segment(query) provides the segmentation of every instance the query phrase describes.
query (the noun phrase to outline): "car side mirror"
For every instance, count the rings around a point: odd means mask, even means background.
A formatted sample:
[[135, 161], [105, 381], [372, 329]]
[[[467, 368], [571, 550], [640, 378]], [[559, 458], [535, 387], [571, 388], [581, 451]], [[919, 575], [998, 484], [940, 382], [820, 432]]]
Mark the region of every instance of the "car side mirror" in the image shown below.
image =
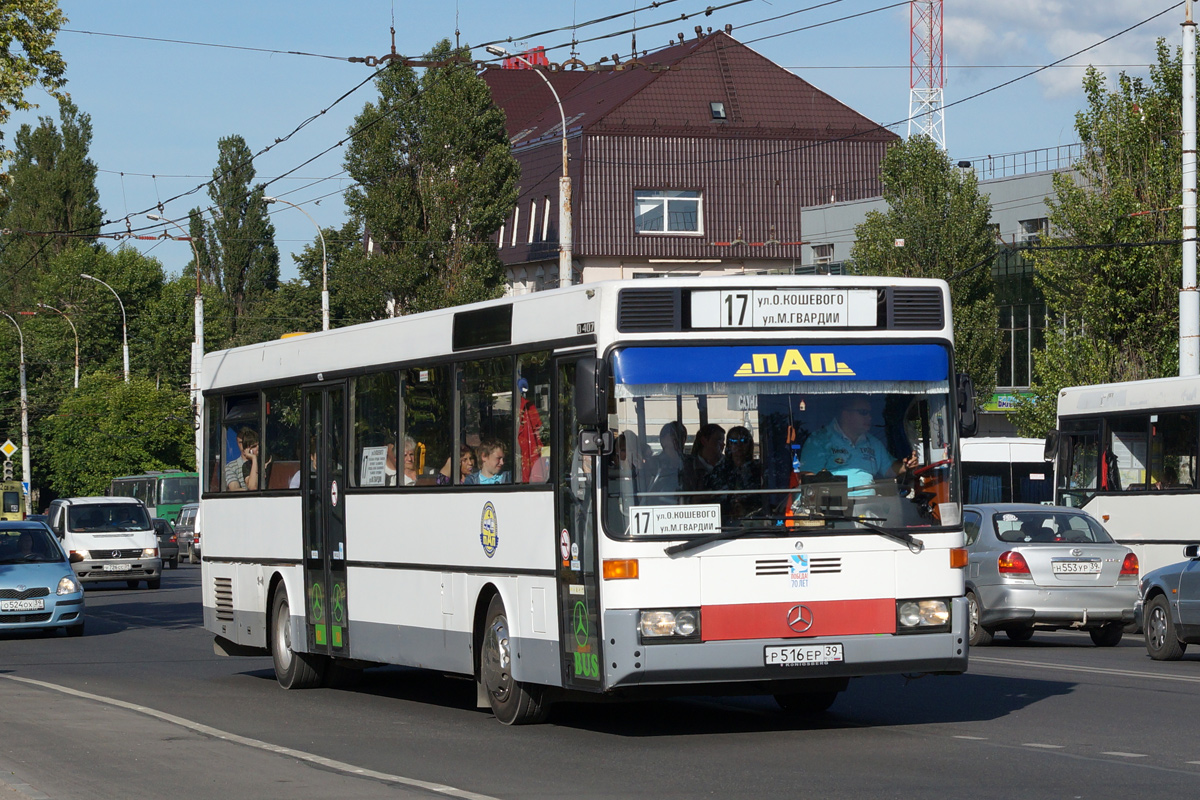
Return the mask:
[[1192, 560], [1200, 558], [1200, 544], [1190, 544], [1185, 547], [1183, 552], [1186, 559]]

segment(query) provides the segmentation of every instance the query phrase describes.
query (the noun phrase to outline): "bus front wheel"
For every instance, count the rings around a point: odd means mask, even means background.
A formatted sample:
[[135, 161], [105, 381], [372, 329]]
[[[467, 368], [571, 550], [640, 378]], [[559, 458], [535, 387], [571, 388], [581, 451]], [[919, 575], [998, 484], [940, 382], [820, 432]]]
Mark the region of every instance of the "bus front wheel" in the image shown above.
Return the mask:
[[275, 595], [272, 606], [271, 625], [271, 647], [274, 669], [278, 683], [285, 689], [299, 689], [314, 688], [322, 684], [327, 661], [324, 656], [297, 652], [293, 649], [291, 640], [290, 607], [285, 589], [281, 586]]
[[480, 666], [480, 679], [495, 717], [504, 725], [515, 725], [537, 723], [545, 719], [547, 710], [540, 687], [526, 685], [514, 679], [511, 672], [513, 655], [508, 623], [503, 602], [499, 595], [494, 595], [489, 604], [482, 644]]

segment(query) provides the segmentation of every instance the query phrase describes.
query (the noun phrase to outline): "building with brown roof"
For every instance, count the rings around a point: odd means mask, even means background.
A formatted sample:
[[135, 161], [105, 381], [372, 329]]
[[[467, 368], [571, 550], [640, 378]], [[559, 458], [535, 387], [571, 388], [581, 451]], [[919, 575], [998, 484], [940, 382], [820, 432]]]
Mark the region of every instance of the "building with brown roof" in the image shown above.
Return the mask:
[[[879, 196], [878, 167], [887, 146], [899, 137], [733, 39], [729, 32], [715, 32], [643, 55], [638, 60], [586, 69], [542, 70], [560, 97], [566, 124], [573, 193], [572, 221], [575, 281], [688, 274], [714, 274], [798, 268], [802, 262], [801, 207]], [[523, 168], [518, 206], [498, 235], [499, 252], [508, 269], [513, 293], [557, 286], [559, 180], [562, 170], [562, 125], [559, 107], [542, 78], [530, 69], [494, 68], [483, 73], [496, 103], [506, 111], [514, 154]]]

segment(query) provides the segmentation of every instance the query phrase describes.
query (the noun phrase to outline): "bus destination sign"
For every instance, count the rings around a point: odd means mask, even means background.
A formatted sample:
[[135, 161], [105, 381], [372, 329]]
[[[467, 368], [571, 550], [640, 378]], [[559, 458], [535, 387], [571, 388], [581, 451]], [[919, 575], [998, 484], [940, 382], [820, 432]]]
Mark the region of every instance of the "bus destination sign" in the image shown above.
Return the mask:
[[877, 323], [877, 292], [873, 289], [780, 289], [758, 290], [704, 290], [691, 292], [691, 328], [696, 329], [762, 329], [875, 327]]

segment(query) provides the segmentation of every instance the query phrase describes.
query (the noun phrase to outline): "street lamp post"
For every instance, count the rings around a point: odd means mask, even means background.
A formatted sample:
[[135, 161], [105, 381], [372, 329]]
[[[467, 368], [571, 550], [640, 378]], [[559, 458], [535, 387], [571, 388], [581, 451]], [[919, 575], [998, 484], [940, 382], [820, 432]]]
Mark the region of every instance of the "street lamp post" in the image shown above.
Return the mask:
[[198, 249], [189, 233], [177, 222], [157, 214], [147, 214], [148, 219], [169, 223], [180, 230], [193, 249], [195, 265], [196, 288], [194, 302], [194, 340], [192, 345], [191, 368], [191, 399], [194, 417], [195, 443], [195, 453], [197, 468], [202, 464], [202, 422], [200, 417], [201, 411], [201, 375], [204, 352], [204, 309], [201, 279], [201, 263]]
[[130, 365], [129, 351], [127, 337], [127, 323], [125, 309], [120, 297], [110, 285], [100, 279], [85, 273], [81, 273], [80, 277], [97, 282], [105, 286], [116, 298], [121, 309], [122, 317], [123, 351], [124, 381], [128, 384], [130, 377], [129, 373]]
[[23, 333], [20, 326], [12, 316], [5, 312], [0, 311], [16, 328], [19, 336], [19, 376], [22, 446], [22, 473], [23, 487], [26, 493], [26, 506], [28, 510], [32, 493], [31, 472], [31, 466], [28, 431], [28, 404], [26, 388], [26, 366], [24, 356]]
[[543, 80], [553, 95], [560, 112], [562, 131], [562, 173], [560, 178], [559, 233], [560, 246], [559, 253], [559, 286], [570, 286], [573, 282], [572, 253], [571, 184], [568, 168], [568, 152], [567, 129], [565, 114], [559, 95], [547, 77], [529, 61], [521, 55], [510, 55], [504, 48], [494, 45], [488, 45], [485, 49], [493, 56], [514, 58], [525, 64]]
[[268, 196], [264, 196], [263, 199], [266, 204], [282, 203], [290, 206], [300, 211], [313, 223], [318, 232], [322, 247], [322, 293], [321, 297], [322, 313], [322, 330], [327, 332], [330, 328], [329, 307], [329, 297], [327, 275], [327, 264], [326, 247], [323, 232], [320, 227], [312, 217], [298, 205], [282, 198]]
[[42, 303], [37, 303], [38, 307], [53, 311], [62, 316], [69, 324], [73, 332], [75, 340], [74, 386], [75, 390], [79, 388], [80, 361], [79, 348], [79, 340], [77, 330], [70, 318], [65, 312], [53, 306]]

